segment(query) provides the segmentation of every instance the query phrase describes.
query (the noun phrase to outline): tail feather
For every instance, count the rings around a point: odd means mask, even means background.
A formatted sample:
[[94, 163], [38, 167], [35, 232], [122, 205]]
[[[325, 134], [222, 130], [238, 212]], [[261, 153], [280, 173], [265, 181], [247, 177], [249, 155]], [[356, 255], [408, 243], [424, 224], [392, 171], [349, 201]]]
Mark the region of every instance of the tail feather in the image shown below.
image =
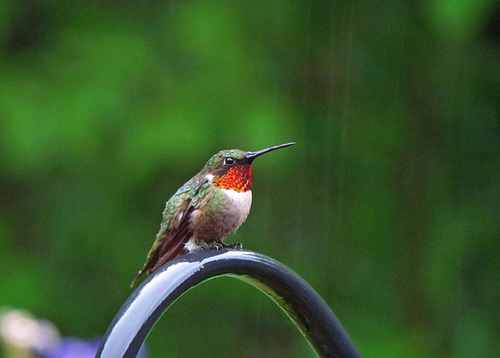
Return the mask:
[[184, 242], [180, 242], [179, 244], [173, 247], [164, 255], [162, 255], [148, 273], [149, 274], [162, 266], [166, 263], [172, 260], [177, 257], [182, 255], [188, 252], [188, 251], [184, 249]]
[[184, 246], [192, 235], [187, 225], [183, 225], [178, 232], [174, 240], [171, 240], [160, 248], [160, 254], [153, 264], [151, 270], [147, 273], [149, 274], [159, 268], [167, 262], [187, 252], [184, 248]]
[[191, 200], [189, 199], [185, 204], [185, 210], [183, 214], [177, 216], [183, 219], [175, 225], [177, 226], [172, 227], [162, 222], [162, 226], [159, 233], [158, 233], [154, 244], [143, 267], [139, 272], [137, 276], [131, 283], [132, 288], [145, 273], [150, 274], [167, 262], [187, 252], [184, 248], [185, 243], [195, 234], [190, 224], [190, 217], [195, 208], [190, 204]]
[[182, 240], [171, 240], [166, 244], [160, 247], [152, 253], [149, 256], [143, 268], [139, 272], [136, 278], [132, 282], [130, 286], [132, 288], [140, 279], [144, 274], [150, 274], [162, 266], [167, 262], [171, 260], [188, 252], [184, 247], [184, 244], [189, 240], [184, 239]]
[[133, 288], [137, 283], [142, 276], [145, 272], [145, 268], [141, 269], [135, 279], [131, 282], [130, 287], [131, 288]]
[[138, 274], [135, 278], [131, 283], [130, 286], [131, 288], [136, 285], [136, 284], [145, 273], [147, 272], [148, 276], [151, 272], [151, 268], [153, 261], [156, 261], [154, 257], [155, 256], [157, 256], [157, 252], [154, 253], [156, 254], [148, 256], [148, 258], [142, 269], [140, 270]]

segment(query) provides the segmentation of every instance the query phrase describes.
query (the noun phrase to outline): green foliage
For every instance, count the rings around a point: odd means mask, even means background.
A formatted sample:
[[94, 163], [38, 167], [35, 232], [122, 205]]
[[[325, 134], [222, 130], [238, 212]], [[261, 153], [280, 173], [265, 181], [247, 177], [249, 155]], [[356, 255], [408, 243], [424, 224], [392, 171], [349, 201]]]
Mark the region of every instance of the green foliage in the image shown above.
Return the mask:
[[[0, 3], [0, 305], [26, 309], [55, 323], [65, 335], [85, 337], [101, 336], [130, 291], [128, 285], [142, 264], [158, 229], [164, 202], [218, 150], [236, 148], [250, 151], [294, 140], [297, 145], [254, 163], [254, 205], [248, 221], [229, 241], [242, 241], [246, 249], [262, 252], [285, 263], [312, 284], [331, 306], [365, 357], [473, 356], [494, 357], [500, 350], [500, 259], [500, 101], [500, 59], [498, 30], [491, 30], [496, 2], [459, 0], [430, 2], [389, 1], [251, 2], [180, 1], [160, 2], [75, 2], [25, 0]], [[178, 301], [155, 329], [148, 342], [152, 356], [188, 357], [203, 349], [205, 356], [314, 356], [293, 326], [269, 300], [241, 283], [226, 279], [200, 286]]]

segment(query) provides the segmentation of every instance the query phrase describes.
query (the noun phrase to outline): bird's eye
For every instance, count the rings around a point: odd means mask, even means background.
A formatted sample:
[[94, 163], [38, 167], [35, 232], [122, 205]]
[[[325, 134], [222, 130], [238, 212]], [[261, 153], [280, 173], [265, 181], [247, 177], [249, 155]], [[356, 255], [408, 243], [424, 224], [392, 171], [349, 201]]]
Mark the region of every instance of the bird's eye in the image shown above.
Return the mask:
[[235, 163], [235, 159], [231, 157], [227, 157], [226, 159], [225, 157], [224, 163], [225, 165], [230, 166], [234, 165]]

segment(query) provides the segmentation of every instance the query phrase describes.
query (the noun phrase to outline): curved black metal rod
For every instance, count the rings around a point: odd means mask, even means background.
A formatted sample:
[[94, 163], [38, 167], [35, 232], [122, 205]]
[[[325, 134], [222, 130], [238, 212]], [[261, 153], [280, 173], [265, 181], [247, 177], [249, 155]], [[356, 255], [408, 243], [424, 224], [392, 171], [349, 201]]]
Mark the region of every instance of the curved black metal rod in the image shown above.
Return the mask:
[[282, 264], [266, 256], [249, 251], [219, 250], [206, 249], [187, 254], [169, 262], [146, 279], [129, 297], [115, 317], [105, 335], [96, 356], [100, 358], [136, 357], [147, 336], [154, 325], [168, 307], [185, 292], [208, 279], [225, 275], [240, 279], [256, 287], [267, 295], [285, 311], [320, 357], [361, 357], [338, 320], [323, 299], [298, 275]]

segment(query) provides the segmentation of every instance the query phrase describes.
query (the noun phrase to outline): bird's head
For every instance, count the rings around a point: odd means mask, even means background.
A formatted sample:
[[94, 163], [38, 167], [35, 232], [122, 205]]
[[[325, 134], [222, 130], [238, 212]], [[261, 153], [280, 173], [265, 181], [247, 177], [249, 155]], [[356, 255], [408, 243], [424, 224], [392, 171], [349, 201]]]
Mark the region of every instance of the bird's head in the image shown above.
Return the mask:
[[203, 174], [212, 181], [213, 185], [223, 189], [229, 189], [241, 192], [252, 190], [252, 170], [251, 168], [253, 160], [259, 156], [268, 152], [295, 144], [294, 142], [284, 144], [268, 148], [255, 152], [248, 152], [237, 149], [223, 150], [212, 156], [203, 169]]

